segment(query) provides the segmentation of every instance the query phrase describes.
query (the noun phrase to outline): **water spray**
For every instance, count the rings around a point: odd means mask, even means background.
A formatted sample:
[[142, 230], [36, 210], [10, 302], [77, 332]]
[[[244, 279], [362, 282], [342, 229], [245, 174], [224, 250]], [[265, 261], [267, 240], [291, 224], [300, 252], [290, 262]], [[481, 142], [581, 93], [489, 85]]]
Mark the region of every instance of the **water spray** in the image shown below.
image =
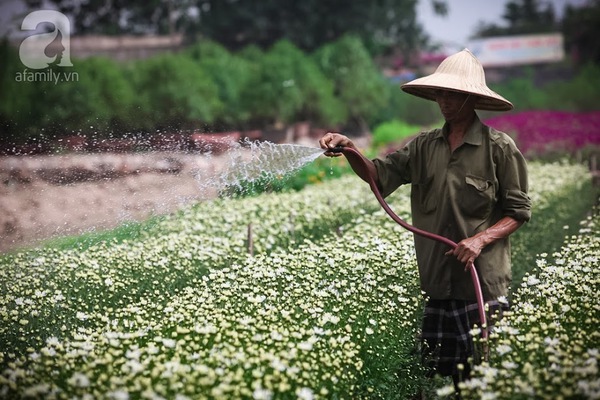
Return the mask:
[[[374, 177], [368, 173], [367, 161], [363, 155], [353, 148], [349, 147], [338, 146], [327, 150], [327, 152], [340, 153], [346, 157], [358, 161], [356, 164], [362, 168], [363, 176], [367, 177], [367, 182], [381, 206], [392, 219], [404, 228], [420, 236], [443, 243], [453, 249], [457, 247], [457, 243], [445, 237], [420, 229], [409, 224], [400, 218], [390, 207], [384, 199], [377, 185]], [[481, 325], [482, 338], [487, 340], [488, 334], [484, 300], [478, 274], [473, 261], [469, 261], [466, 266], [470, 273], [472, 281], [475, 291]]]
[[[211, 171], [199, 171], [196, 176], [199, 183], [203, 189], [214, 189], [218, 191], [236, 187], [243, 190], [243, 184], [259, 182], [263, 180], [270, 180], [286, 176], [318, 158], [322, 153], [322, 149], [294, 144], [277, 144], [269, 142], [264, 142], [245, 140], [231, 147], [221, 158], [222, 167]], [[206, 158], [210, 159], [212, 155], [208, 154]]]

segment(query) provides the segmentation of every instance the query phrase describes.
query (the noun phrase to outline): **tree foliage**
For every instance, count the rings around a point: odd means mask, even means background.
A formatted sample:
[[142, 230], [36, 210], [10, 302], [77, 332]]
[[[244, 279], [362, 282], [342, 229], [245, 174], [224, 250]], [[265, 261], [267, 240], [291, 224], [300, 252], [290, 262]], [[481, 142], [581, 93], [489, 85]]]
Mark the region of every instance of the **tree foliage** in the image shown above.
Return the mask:
[[133, 34], [162, 34], [175, 33], [199, 22], [192, 10], [197, 1], [189, 0], [166, 1], [162, 0], [91, 0], [83, 1], [61, 0], [24, 0], [31, 10], [46, 8], [52, 3], [58, 10], [69, 16], [73, 25], [74, 32], [78, 34], [97, 34], [110, 35]]
[[92, 129], [102, 131], [128, 127], [129, 109], [134, 97], [133, 88], [123, 75], [120, 67], [112, 60], [101, 58], [91, 58], [78, 61], [76, 70], [70, 72], [77, 74], [77, 80], [53, 81], [23, 81], [16, 76], [28, 70], [19, 62], [17, 52], [7, 43], [0, 46], [3, 62], [1, 68], [0, 115], [3, 131], [12, 132], [21, 136], [40, 135], [42, 130], [48, 133], [58, 129], [64, 133]]
[[219, 100], [224, 105], [214, 119], [216, 124], [222, 128], [233, 127], [237, 124], [246, 122], [252, 116], [244, 103], [244, 93], [252, 78], [258, 72], [252, 62], [239, 55], [230, 52], [218, 43], [211, 41], [202, 41], [186, 49], [185, 54], [197, 63], [199, 69], [204, 71], [217, 87]]
[[[179, 1], [149, 0], [92, 0], [75, 2], [71, 0], [48, 0], [44, 3], [53, 3], [57, 9], [70, 16], [74, 24], [75, 32], [79, 34], [148, 34], [185, 33], [189, 39], [207, 38], [217, 41], [229, 49], [236, 50], [253, 43], [266, 49], [282, 39], [287, 39], [304, 50], [311, 51], [346, 34], [353, 34], [361, 38], [371, 51], [382, 51], [393, 46], [409, 51], [426, 38], [416, 19], [416, 0], [347, 1], [341, 0], [260, 0], [183, 0]], [[444, 14], [445, 10], [444, 0], [430, 0], [436, 12]], [[26, 0], [31, 8], [40, 8], [41, 0]]]
[[588, 63], [582, 67], [577, 75], [570, 82], [555, 82], [549, 85], [547, 89], [547, 99], [551, 104], [551, 109], [571, 111], [595, 111], [600, 109], [600, 96], [598, 96], [598, 87], [600, 87], [600, 68], [598, 64]]
[[396, 44], [412, 50], [424, 34], [416, 21], [416, 0], [351, 1], [335, 0], [324, 1], [320, 0], [266, 0], [258, 2], [251, 0], [228, 1], [214, 0], [202, 0], [201, 10], [206, 10], [203, 16], [204, 29], [202, 33], [232, 48], [239, 48], [251, 43], [268, 46], [280, 39], [288, 39], [304, 50], [313, 50], [346, 34], [353, 34], [361, 38], [371, 50]]
[[343, 106], [334, 96], [333, 84], [326, 77], [313, 60], [289, 41], [283, 40], [278, 42], [255, 63], [255, 74], [245, 92], [245, 98], [248, 110], [256, 121], [262, 121], [267, 124], [292, 122], [299, 119], [308, 119], [325, 123], [338, 123], [345, 118]]
[[[73, 61], [72, 71], [78, 74], [79, 80], [58, 82], [32, 81], [18, 81], [14, 77], [24, 69], [16, 50], [7, 43], [0, 43], [0, 135], [0, 141], [19, 142], [79, 134], [93, 134], [96, 138], [121, 136], [129, 133], [142, 134], [159, 130], [227, 130], [262, 129], [305, 121], [323, 128], [337, 128], [349, 133], [360, 129], [364, 131], [382, 122], [397, 119], [415, 125], [426, 126], [440, 118], [436, 103], [408, 95], [383, 77], [360, 39], [354, 36], [345, 36], [310, 53], [303, 51], [289, 41], [283, 39], [265, 51], [254, 45], [234, 53], [213, 42], [203, 42], [176, 54], [164, 54], [131, 63], [119, 63], [99, 57]], [[540, 87], [535, 86], [531, 75], [492, 88], [514, 101], [516, 109], [594, 110], [600, 107], [595, 89], [600, 85], [600, 66], [588, 63], [571, 81]]]
[[6, 39], [0, 42], [0, 85], [0, 130], [7, 132], [12, 132], [21, 126], [25, 125], [31, 119], [32, 107], [29, 100], [37, 95], [38, 89], [34, 83], [16, 81], [15, 77], [17, 73], [21, 72], [24, 68], [18, 57], [17, 50], [10, 46]]
[[138, 62], [131, 70], [135, 84], [139, 89], [137, 108], [146, 121], [150, 122], [152, 127], [173, 129], [207, 124], [214, 121], [223, 108], [223, 104], [220, 100], [217, 86], [206, 72], [198, 67], [194, 61], [184, 55], [165, 54], [146, 60]]
[[[285, 39], [264, 51], [254, 45], [234, 54], [215, 42], [203, 41], [177, 54], [164, 54], [124, 64], [98, 57], [74, 61], [73, 71], [80, 78], [70, 82], [16, 82], [15, 76], [23, 67], [15, 50], [7, 42], [0, 46], [5, 61], [0, 68], [0, 131], [4, 137], [11, 135], [20, 142], [44, 133], [51, 137], [93, 133], [97, 137], [120, 135], [129, 132], [150, 132], [156, 130], [201, 129], [205, 130], [258, 129], [302, 121], [329, 127], [343, 125], [351, 116], [371, 123], [381, 102], [370, 103], [388, 90], [387, 86], [359, 39], [342, 39], [334, 45], [339, 47], [336, 54], [352, 53], [330, 65], [328, 71], [323, 70], [315, 58]], [[343, 70], [341, 80], [333, 80], [336, 68]], [[344, 70], [343, 62], [354, 63]], [[354, 79], [360, 84], [352, 85]]]
[[476, 37], [486, 37], [554, 32], [558, 30], [558, 22], [555, 16], [555, 11], [552, 4], [543, 2], [540, 0], [511, 0], [506, 3], [504, 14], [501, 16], [507, 25], [499, 25], [495, 23], [486, 24], [482, 22], [478, 27], [475, 34]]
[[564, 18], [562, 22], [562, 31], [565, 37], [565, 47], [573, 56], [578, 63], [584, 64], [590, 62], [600, 64], [600, 42], [598, 39], [600, 36], [600, 0], [592, 0], [580, 7], [566, 6]]
[[50, 82], [37, 83], [41, 91], [38, 95], [40, 104], [45, 104], [44, 112], [39, 115], [41, 126], [45, 126], [52, 130], [61, 130], [65, 132], [71, 132], [83, 130], [87, 131], [91, 129], [97, 132], [101, 132], [126, 126], [129, 108], [134, 97], [133, 90], [130, 84], [124, 77], [119, 68], [113, 61], [103, 58], [90, 58], [79, 62], [77, 68], [78, 80], [61, 82], [57, 84]]
[[323, 46], [314, 53], [314, 58], [327, 77], [333, 82], [335, 93], [347, 108], [348, 115], [360, 124], [366, 120], [370, 120], [376, 117], [381, 109], [385, 107], [389, 99], [389, 86], [375, 65], [359, 38], [351, 36], [345, 36], [334, 42]]
[[516, 78], [500, 84], [490, 84], [491, 88], [507, 98], [512, 99], [516, 110], [548, 110], [580, 112], [600, 110], [600, 98], [597, 93], [596, 87], [600, 87], [600, 65], [589, 63], [582, 67], [574, 77], [567, 81], [552, 82], [543, 86], [535, 86], [533, 77], [536, 72], [532, 69], [528, 69], [523, 77]]

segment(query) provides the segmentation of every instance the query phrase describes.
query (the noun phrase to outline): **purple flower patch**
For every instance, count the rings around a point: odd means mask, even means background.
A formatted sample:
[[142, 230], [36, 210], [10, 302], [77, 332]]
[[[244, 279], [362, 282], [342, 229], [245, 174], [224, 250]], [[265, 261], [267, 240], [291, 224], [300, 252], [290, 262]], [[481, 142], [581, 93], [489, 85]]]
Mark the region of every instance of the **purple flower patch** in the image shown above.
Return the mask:
[[600, 111], [577, 113], [558, 111], [525, 111], [523, 112], [500, 115], [484, 120], [485, 124], [510, 135], [516, 142], [522, 153], [526, 155], [542, 154], [551, 151], [572, 152], [589, 145], [600, 146]]

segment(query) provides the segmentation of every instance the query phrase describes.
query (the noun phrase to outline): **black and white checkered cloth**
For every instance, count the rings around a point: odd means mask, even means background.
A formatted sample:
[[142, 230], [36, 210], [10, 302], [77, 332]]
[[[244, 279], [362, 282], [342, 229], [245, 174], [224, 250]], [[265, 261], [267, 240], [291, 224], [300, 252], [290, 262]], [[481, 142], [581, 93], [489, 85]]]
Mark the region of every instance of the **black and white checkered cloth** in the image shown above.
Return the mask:
[[[471, 363], [480, 361], [482, 355], [480, 349], [475, 348], [473, 337], [470, 332], [476, 326], [481, 327], [477, 303], [459, 300], [441, 300], [429, 299], [425, 306], [422, 324], [421, 339], [423, 361], [425, 366], [429, 369], [432, 375], [436, 373], [443, 376], [460, 375], [468, 375]], [[486, 302], [487, 310], [486, 317], [489, 330], [502, 316], [503, 312], [509, 309], [509, 303], [503, 299]], [[459, 370], [458, 364], [463, 364], [463, 369]]]

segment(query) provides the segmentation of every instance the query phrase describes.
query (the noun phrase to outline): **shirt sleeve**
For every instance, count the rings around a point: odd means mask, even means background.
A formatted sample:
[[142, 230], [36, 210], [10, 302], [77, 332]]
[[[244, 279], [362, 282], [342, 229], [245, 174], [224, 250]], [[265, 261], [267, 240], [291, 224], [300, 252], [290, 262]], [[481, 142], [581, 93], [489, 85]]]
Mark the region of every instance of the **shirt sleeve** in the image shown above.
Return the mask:
[[531, 218], [531, 200], [528, 194], [528, 173], [526, 161], [512, 140], [505, 149], [503, 156], [503, 165], [498, 170], [498, 178], [500, 182], [500, 199], [504, 216], [508, 216], [520, 221], [529, 221]]
[[410, 144], [399, 150], [389, 154], [383, 159], [379, 158], [372, 160], [375, 165], [377, 172], [377, 181], [383, 197], [386, 197], [396, 190], [400, 185], [412, 182], [411, 181], [410, 162]]

